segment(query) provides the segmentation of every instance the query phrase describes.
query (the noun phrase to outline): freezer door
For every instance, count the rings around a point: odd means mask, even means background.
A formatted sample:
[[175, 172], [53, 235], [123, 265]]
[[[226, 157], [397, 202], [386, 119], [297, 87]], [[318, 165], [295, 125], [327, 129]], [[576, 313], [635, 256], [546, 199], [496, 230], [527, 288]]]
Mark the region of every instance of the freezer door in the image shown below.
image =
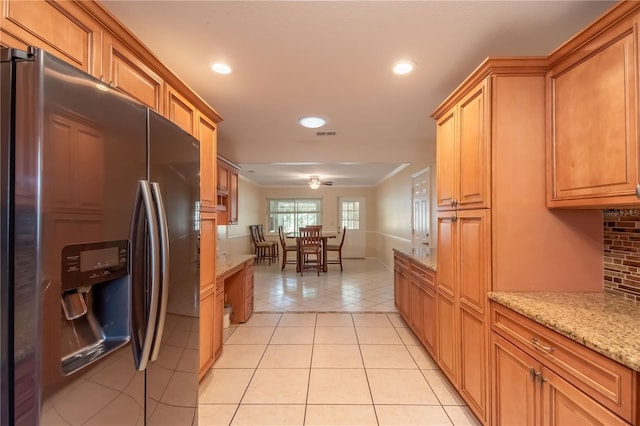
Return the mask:
[[198, 248], [199, 218], [199, 141], [156, 113], [149, 111], [149, 180], [159, 193], [155, 198], [164, 214], [167, 227], [163, 255], [165, 264], [161, 296], [165, 301], [161, 310], [165, 314], [159, 316], [154, 352], [158, 359], [150, 361], [147, 369], [147, 416], [149, 425], [170, 424], [190, 425], [197, 424], [199, 342], [198, 331], [199, 291]]
[[21, 61], [16, 64], [14, 225], [15, 255], [15, 406], [16, 424], [39, 424], [33, 417], [34, 407], [40, 425], [103, 424], [135, 425], [144, 420], [144, 373], [135, 370], [128, 334], [130, 295], [134, 281], [129, 271], [129, 230], [138, 181], [146, 178], [146, 107], [129, 100], [90, 76], [43, 52], [37, 50], [33, 61]]

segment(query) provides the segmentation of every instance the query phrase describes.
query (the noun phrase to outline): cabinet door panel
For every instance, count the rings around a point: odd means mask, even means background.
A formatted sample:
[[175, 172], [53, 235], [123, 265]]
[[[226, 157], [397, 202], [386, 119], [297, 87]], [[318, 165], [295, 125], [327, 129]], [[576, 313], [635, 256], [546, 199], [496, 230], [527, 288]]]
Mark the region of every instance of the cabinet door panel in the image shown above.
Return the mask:
[[229, 199], [228, 216], [228, 220], [229, 224], [237, 224], [238, 220], [238, 178], [239, 180], [238, 173], [234, 171], [230, 171], [229, 182]]
[[211, 207], [215, 207], [215, 171], [216, 157], [215, 153], [216, 149], [217, 132], [216, 125], [205, 116], [198, 114], [198, 138], [200, 142], [200, 178], [201, 182], [200, 189], [200, 197], [201, 205]]
[[492, 424], [496, 426], [508, 426], [512, 425], [533, 426], [540, 423], [541, 407], [539, 403], [539, 387], [532, 374], [540, 371], [540, 364], [532, 358], [496, 334], [492, 332], [492, 364], [493, 368], [492, 379], [492, 398], [493, 403], [492, 418]]
[[487, 292], [490, 288], [491, 270], [490, 271], [491, 257], [490, 226], [490, 210], [475, 210], [458, 212], [457, 230], [460, 257], [458, 278], [460, 303], [468, 309], [474, 309], [479, 315], [487, 311]]
[[104, 33], [103, 51], [104, 81], [109, 83], [109, 85], [128, 95], [158, 112], [162, 113], [162, 97], [163, 79], [146, 65], [120, 41], [109, 33]]
[[215, 244], [216, 234], [215, 221], [208, 219], [201, 219], [200, 228], [200, 237], [199, 248], [200, 254], [199, 258], [200, 274], [200, 279], [201, 287], [215, 282], [215, 272], [214, 268], [215, 254]]
[[479, 86], [460, 102], [459, 109], [459, 130], [458, 145], [459, 159], [458, 196], [457, 203], [459, 208], [480, 208], [489, 207], [490, 202], [489, 192], [490, 188], [489, 169], [490, 164], [488, 108], [487, 83], [485, 79]]
[[456, 180], [457, 166], [456, 143], [455, 139], [456, 135], [456, 109], [454, 107], [437, 122], [437, 147], [436, 154], [438, 167], [436, 168], [437, 180], [437, 205], [439, 210], [449, 210], [454, 208], [453, 202], [456, 197]]
[[[73, 2], [68, 1], [62, 2], [5, 0], [0, 3], [0, 10], [2, 14], [0, 25], [2, 32], [10, 34], [12, 38], [20, 40], [23, 44], [43, 48], [54, 55], [80, 69], [97, 77], [101, 74], [101, 63], [100, 59], [102, 30], [98, 22]], [[11, 47], [19, 47], [14, 42]], [[5, 38], [3, 33], [3, 44]]]
[[576, 425], [587, 426], [603, 426], [628, 425], [628, 424], [598, 403], [587, 396], [547, 368], [542, 367], [542, 373], [544, 380], [543, 395], [544, 412], [542, 424], [546, 426], [572, 426]]
[[410, 326], [416, 336], [422, 341], [423, 327], [423, 301], [420, 283], [413, 280], [412, 279], [410, 287], [411, 294], [410, 295]]
[[484, 318], [461, 307], [459, 311], [460, 360], [459, 387], [460, 391], [466, 398], [469, 405], [473, 408], [475, 413], [484, 421], [487, 417], [489, 393], [488, 382], [489, 365], [488, 360], [488, 329]]
[[224, 280], [217, 280], [216, 285], [215, 308], [213, 326], [213, 348], [214, 358], [217, 359], [222, 354], [223, 346], [223, 326], [224, 304]]
[[195, 107], [190, 102], [171, 87], [167, 85], [167, 94], [166, 117], [191, 135], [196, 135], [196, 116], [197, 112]]
[[212, 285], [211, 288], [201, 295], [200, 299], [199, 326], [199, 353], [200, 379], [204, 376], [209, 368], [213, 364], [214, 358], [214, 350], [213, 346], [214, 338], [213, 334], [214, 330], [215, 293], [214, 289], [216, 285]]
[[[592, 43], [597, 46], [594, 53], [567, 65], [567, 69], [552, 70], [547, 82], [550, 87], [549, 113], [553, 131], [549, 134], [551, 155], [548, 159], [551, 163], [550, 201], [575, 200], [576, 205], [606, 205], [612, 201], [607, 198], [628, 196], [627, 202], [637, 202], [635, 195], [636, 185], [639, 181], [638, 174], [637, 101], [636, 97], [637, 85], [635, 27], [628, 22], [604, 34]], [[568, 201], [557, 205], [572, 205]]]
[[438, 240], [437, 246], [438, 250], [437, 267], [437, 283], [438, 291], [446, 293], [450, 299], [455, 297], [455, 278], [457, 267], [456, 262], [458, 258], [456, 243], [456, 221], [457, 217], [455, 212], [438, 212], [437, 223], [438, 232], [437, 236]]
[[437, 294], [438, 342], [437, 350], [438, 352], [438, 363], [440, 367], [445, 374], [456, 387], [458, 386], [457, 361], [457, 353], [460, 349], [458, 339], [454, 301], [443, 294]]
[[437, 342], [436, 338], [437, 334], [436, 322], [437, 320], [436, 313], [436, 293], [430, 290], [425, 290], [423, 293], [423, 336], [422, 340], [425, 347], [432, 357], [436, 358]]

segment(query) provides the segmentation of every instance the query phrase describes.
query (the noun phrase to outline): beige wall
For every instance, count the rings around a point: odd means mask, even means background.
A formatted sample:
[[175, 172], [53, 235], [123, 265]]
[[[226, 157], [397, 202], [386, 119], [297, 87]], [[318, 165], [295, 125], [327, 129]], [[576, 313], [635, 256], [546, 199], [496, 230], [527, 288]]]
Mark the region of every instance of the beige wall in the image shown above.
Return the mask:
[[[251, 253], [249, 224], [267, 224], [267, 198], [311, 198], [320, 197], [323, 201], [322, 224], [327, 232], [336, 232], [338, 224], [338, 199], [343, 196], [354, 197], [364, 197], [366, 201], [366, 257], [377, 258], [389, 268], [393, 268], [393, 248], [411, 248], [411, 176], [429, 166], [431, 174], [432, 201], [435, 195], [435, 165], [433, 161], [434, 156], [425, 151], [423, 162], [412, 164], [395, 175], [383, 181], [376, 187], [322, 187], [314, 191], [306, 186], [294, 187], [260, 187], [241, 177], [239, 181], [238, 225], [218, 225], [218, 253], [241, 254]], [[432, 202], [431, 215], [431, 246], [435, 247], [434, 231], [435, 227], [435, 203]], [[277, 240], [277, 234], [266, 238]]]
[[252, 249], [250, 245], [249, 225], [261, 223], [260, 220], [262, 217], [260, 204], [261, 196], [259, 187], [240, 176], [238, 191], [239, 195], [238, 204], [238, 224], [234, 225], [218, 225], [218, 241], [217, 250], [219, 254], [225, 253], [230, 255], [235, 254], [245, 254], [252, 253]]
[[393, 269], [393, 248], [410, 249], [412, 245], [412, 205], [411, 201], [412, 175], [429, 166], [431, 175], [431, 246], [435, 247], [434, 231], [435, 227], [435, 164], [430, 164], [426, 162], [421, 164], [412, 164], [397, 174], [386, 180], [376, 187], [376, 191], [378, 226], [374, 231], [371, 240], [371, 246], [375, 251], [372, 256], [377, 257], [388, 269]]
[[[365, 256], [370, 257], [375, 255], [371, 248], [369, 234], [376, 226], [376, 209], [375, 188], [369, 187], [334, 187], [322, 186], [314, 190], [305, 185], [297, 187], [266, 187], [261, 189], [260, 194], [260, 209], [261, 215], [257, 223], [261, 223], [266, 226], [268, 220], [267, 205], [268, 198], [322, 198], [322, 223], [324, 231], [330, 233], [337, 233], [338, 229], [338, 201], [339, 197], [362, 197], [365, 199], [366, 209], [365, 224], [367, 232], [366, 252]], [[277, 234], [272, 238], [277, 239]]]

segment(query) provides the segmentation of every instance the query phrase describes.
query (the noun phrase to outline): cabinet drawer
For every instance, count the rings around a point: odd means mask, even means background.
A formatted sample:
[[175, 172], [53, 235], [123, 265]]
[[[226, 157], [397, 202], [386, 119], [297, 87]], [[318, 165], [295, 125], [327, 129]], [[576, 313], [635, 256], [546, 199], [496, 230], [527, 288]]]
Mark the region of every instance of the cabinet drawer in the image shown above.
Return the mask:
[[637, 384], [632, 370], [586, 347], [499, 304], [491, 303], [492, 329], [560, 375], [571, 384], [629, 422], [633, 423], [634, 413], [633, 401], [637, 396]]
[[409, 259], [400, 256], [396, 254], [394, 258], [394, 269], [395, 269], [401, 272], [407, 272], [407, 274], [410, 270], [410, 266]]
[[421, 284], [421, 286], [435, 290], [435, 276], [434, 272], [430, 270], [426, 267], [420, 264], [413, 262], [411, 264], [411, 273]]

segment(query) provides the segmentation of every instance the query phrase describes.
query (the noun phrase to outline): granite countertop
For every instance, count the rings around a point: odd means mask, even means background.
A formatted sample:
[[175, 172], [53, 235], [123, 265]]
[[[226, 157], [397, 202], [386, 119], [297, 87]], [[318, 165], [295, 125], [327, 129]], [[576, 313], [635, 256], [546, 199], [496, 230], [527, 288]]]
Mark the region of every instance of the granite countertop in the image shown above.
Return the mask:
[[608, 293], [545, 293], [523, 292], [490, 292], [488, 296], [492, 300], [513, 310], [571, 339], [640, 373], [640, 303], [623, 297]]
[[254, 253], [247, 255], [223, 255], [217, 258], [216, 265], [216, 278], [223, 276], [229, 271], [240, 265], [241, 265], [249, 260], [253, 260], [255, 257]]
[[428, 248], [415, 248], [404, 249], [394, 248], [394, 250], [407, 256], [410, 257], [435, 272], [436, 272], [437, 263], [436, 250]]

